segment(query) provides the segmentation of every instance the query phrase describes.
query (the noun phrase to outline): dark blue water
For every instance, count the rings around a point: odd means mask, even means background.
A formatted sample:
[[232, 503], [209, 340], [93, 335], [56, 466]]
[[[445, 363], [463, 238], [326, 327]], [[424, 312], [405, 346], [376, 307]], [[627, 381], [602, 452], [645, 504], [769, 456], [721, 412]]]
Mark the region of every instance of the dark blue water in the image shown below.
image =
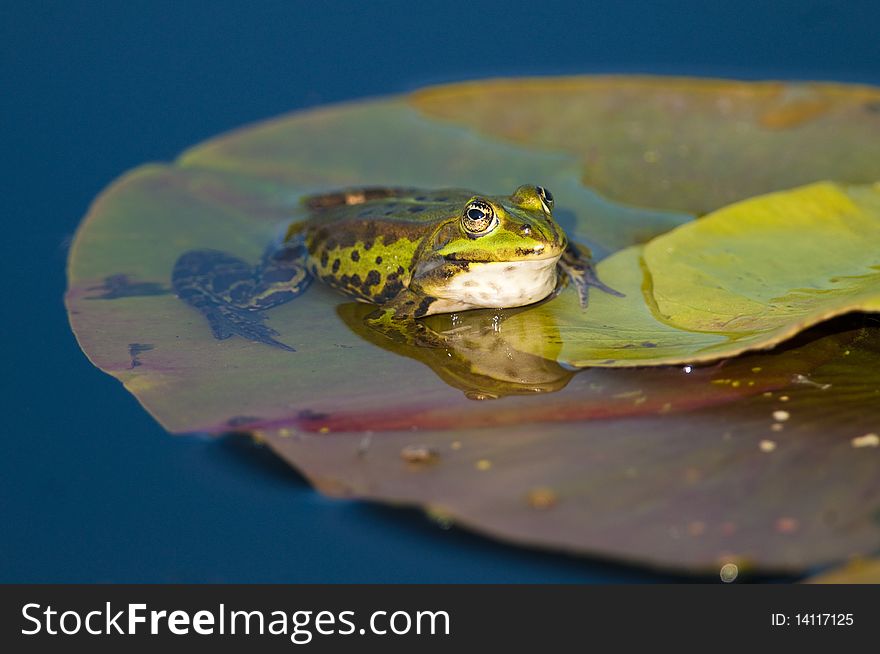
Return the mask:
[[405, 91], [427, 83], [493, 75], [595, 72], [660, 72], [684, 74], [880, 81], [880, 45], [877, 2], [704, 2], [459, 2], [212, 2], [38, 3], [5, 1], [0, 12], [0, 93], [2, 148], [3, 414], [0, 476], [0, 581], [441, 581], [522, 582], [658, 580], [662, 577], [638, 570], [507, 547], [456, 530], [442, 531], [416, 513], [322, 498], [270, 454], [241, 442], [173, 438], [159, 428], [120, 385], [87, 363], [68, 328], [62, 304], [66, 245], [92, 198], [118, 174], [148, 160], [169, 160], [184, 148], [219, 132], [293, 109], [362, 96]]

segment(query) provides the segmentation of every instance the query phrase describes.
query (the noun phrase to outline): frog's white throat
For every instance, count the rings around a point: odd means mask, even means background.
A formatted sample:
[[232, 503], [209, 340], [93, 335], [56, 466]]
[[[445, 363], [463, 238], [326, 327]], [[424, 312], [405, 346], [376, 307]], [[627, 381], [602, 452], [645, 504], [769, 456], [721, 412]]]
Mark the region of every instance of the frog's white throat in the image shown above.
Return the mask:
[[529, 305], [545, 298], [556, 288], [558, 256], [541, 259], [530, 259], [514, 262], [490, 262], [484, 263], [470, 262], [467, 269], [459, 272], [433, 293], [438, 299], [429, 306], [428, 314], [444, 313], [483, 308], [509, 308]]

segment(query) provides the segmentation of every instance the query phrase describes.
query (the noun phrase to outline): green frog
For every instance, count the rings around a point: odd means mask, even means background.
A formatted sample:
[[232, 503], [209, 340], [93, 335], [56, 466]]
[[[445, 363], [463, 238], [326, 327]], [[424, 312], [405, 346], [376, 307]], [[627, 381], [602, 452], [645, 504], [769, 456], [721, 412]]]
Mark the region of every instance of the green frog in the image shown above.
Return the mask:
[[378, 305], [365, 321], [369, 327], [399, 343], [431, 347], [444, 347], [446, 338], [418, 320], [427, 315], [488, 308], [497, 309], [525, 306], [548, 298], [569, 282], [577, 289], [582, 307], [586, 308], [590, 286], [618, 296], [622, 295], [599, 281], [588, 248], [571, 243], [553, 217], [554, 197], [542, 186], [523, 185], [508, 196], [486, 196], [464, 189], [358, 188], [306, 197], [303, 201], [308, 217], [291, 225], [283, 239], [268, 248], [257, 266], [217, 250], [191, 250], [177, 260], [172, 275], [173, 288], [180, 298], [204, 314], [217, 340], [235, 335], [288, 350], [294, 349], [275, 338], [279, 334], [266, 324], [265, 310], [296, 298], [316, 278], [355, 300]]

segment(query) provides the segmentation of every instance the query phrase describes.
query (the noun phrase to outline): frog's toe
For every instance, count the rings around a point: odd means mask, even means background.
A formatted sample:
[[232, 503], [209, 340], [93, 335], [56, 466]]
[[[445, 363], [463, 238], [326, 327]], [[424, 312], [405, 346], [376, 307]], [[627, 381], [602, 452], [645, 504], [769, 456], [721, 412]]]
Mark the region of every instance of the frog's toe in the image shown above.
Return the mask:
[[585, 271], [583, 275], [572, 279], [577, 290], [579, 298], [579, 302], [582, 309], [586, 309], [589, 304], [589, 295], [591, 287], [595, 288], [616, 297], [625, 297], [625, 294], [618, 291], [600, 281], [591, 267]]
[[395, 318], [393, 312], [386, 309], [378, 309], [366, 317], [364, 321], [367, 326], [380, 333], [394, 342], [405, 345], [424, 347], [445, 347], [447, 343], [443, 336], [421, 323], [411, 319], [400, 320]]
[[446, 339], [440, 334], [429, 328], [425, 327], [424, 328], [415, 330], [413, 337], [413, 344], [420, 347], [435, 348], [440, 348], [447, 347], [448, 344]]
[[233, 336], [235, 333], [224, 320], [221, 319], [212, 313], [208, 313], [206, 317], [208, 321], [213, 337], [218, 340], [225, 340]]
[[217, 305], [205, 312], [213, 334], [219, 340], [224, 340], [234, 335], [238, 335], [244, 339], [276, 347], [284, 350], [294, 352], [294, 348], [276, 339], [279, 334], [276, 330], [264, 324], [265, 315], [258, 311], [238, 309], [227, 305]]
[[584, 309], [588, 308], [589, 304], [589, 286], [585, 284], [581, 285], [577, 285], [577, 289], [580, 307]]

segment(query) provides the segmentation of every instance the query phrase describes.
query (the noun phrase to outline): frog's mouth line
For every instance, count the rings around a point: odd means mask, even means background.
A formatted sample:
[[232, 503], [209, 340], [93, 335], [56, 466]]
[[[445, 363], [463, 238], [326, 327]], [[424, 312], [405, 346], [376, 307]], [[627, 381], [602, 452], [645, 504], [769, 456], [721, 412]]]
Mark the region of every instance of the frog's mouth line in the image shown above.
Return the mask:
[[481, 264], [504, 263], [514, 264], [524, 262], [533, 262], [548, 261], [552, 259], [560, 259], [562, 255], [562, 251], [561, 253], [541, 256], [524, 254], [521, 259], [501, 260], [478, 260], [450, 259], [451, 263], [462, 265], [467, 264]]

